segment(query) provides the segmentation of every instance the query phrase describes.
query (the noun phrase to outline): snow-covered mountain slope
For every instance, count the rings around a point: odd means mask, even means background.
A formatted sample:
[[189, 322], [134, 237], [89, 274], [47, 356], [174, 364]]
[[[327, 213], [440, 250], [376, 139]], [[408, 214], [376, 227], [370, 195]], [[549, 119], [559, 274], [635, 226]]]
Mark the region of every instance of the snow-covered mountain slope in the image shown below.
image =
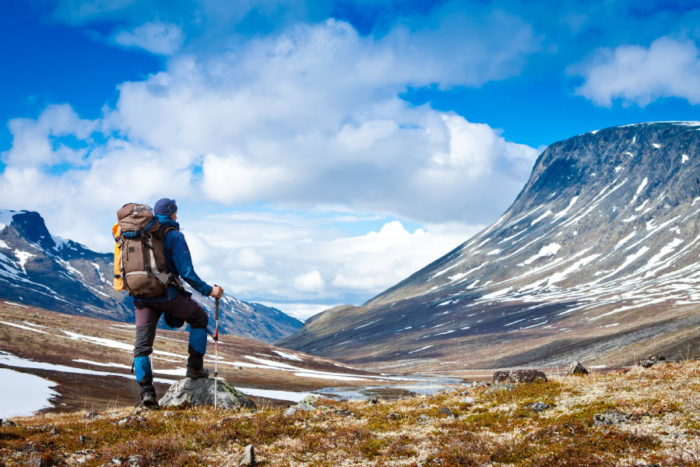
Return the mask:
[[[67, 313], [127, 322], [133, 322], [133, 307], [127, 294], [116, 292], [112, 286], [113, 255], [95, 252], [76, 242], [52, 236], [47, 229], [43, 219], [37, 212], [0, 210], [0, 299]], [[220, 316], [220, 331], [267, 342], [272, 342], [292, 333], [301, 327], [302, 323], [278, 310], [255, 303], [248, 303], [226, 295], [221, 301]], [[206, 308], [213, 310], [213, 299], [201, 296], [196, 292], [192, 295]]]
[[433, 367], [439, 363], [442, 368], [511, 366], [527, 364], [564, 364], [575, 358], [610, 364], [626, 363], [645, 352], [658, 351], [679, 355], [699, 351], [700, 337], [700, 122], [678, 122], [629, 125], [588, 133], [551, 145], [539, 157], [528, 182], [509, 210], [498, 221], [456, 249], [360, 307], [331, 310], [308, 322], [298, 333], [280, 342], [284, 346], [347, 361], [366, 362], [379, 366], [400, 363], [417, 369]]

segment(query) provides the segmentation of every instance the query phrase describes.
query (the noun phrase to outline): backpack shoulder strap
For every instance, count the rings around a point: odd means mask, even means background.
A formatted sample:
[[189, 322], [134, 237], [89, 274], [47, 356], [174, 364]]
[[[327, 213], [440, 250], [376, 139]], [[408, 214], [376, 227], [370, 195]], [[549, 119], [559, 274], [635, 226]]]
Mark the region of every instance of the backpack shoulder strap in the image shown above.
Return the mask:
[[[170, 231], [179, 231], [178, 227], [171, 225], [160, 225], [159, 229], [153, 233], [154, 237], [160, 242], [162, 249], [162, 253], [164, 256], [163, 260], [167, 261], [168, 256], [168, 252], [165, 248], [165, 239], [167, 235]], [[184, 291], [184, 286], [176, 275], [168, 272], [168, 285], [171, 285], [181, 291]]]

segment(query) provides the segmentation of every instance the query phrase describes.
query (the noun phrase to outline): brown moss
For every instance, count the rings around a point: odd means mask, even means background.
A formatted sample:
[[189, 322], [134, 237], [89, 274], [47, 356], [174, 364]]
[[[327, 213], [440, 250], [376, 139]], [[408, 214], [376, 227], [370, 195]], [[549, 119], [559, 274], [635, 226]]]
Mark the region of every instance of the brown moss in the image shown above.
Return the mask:
[[561, 383], [554, 381], [542, 382], [537, 380], [537, 382], [522, 384], [516, 384], [512, 390], [493, 391], [483, 394], [483, 399], [489, 402], [493, 405], [514, 404], [531, 404], [537, 401], [542, 401], [552, 405], [562, 392], [562, 387]]
[[[125, 459], [134, 454], [142, 455], [145, 465], [211, 465], [236, 462], [245, 445], [253, 443], [264, 465], [376, 465], [409, 464], [464, 465], [502, 464], [519, 466], [612, 465], [626, 459], [659, 465], [698, 465], [693, 455], [700, 433], [696, 398], [690, 388], [693, 383], [683, 365], [671, 365], [641, 379], [647, 385], [636, 391], [617, 391], [615, 387], [636, 386], [629, 381], [639, 381], [640, 374], [609, 374], [576, 380], [577, 397], [569, 379], [518, 386], [511, 392], [486, 393], [482, 390], [469, 390], [475, 404], [460, 404], [463, 394], [457, 392], [376, 404], [319, 401], [317, 409], [286, 416], [282, 407], [265, 407], [261, 410], [233, 412], [200, 408], [136, 413], [132, 410], [103, 412], [98, 419], [85, 419], [83, 413], [55, 416], [44, 415], [20, 420], [21, 427], [0, 427], [0, 464], [14, 465], [43, 459], [50, 464], [65, 464], [75, 451], [91, 449], [96, 452], [84, 465], [103, 465], [115, 458]], [[628, 423], [618, 426], [595, 426], [593, 415], [612, 411], [630, 415]], [[539, 400], [555, 406], [553, 410], [535, 414], [528, 406]], [[680, 432], [685, 434], [669, 446], [669, 433]], [[455, 419], [439, 412], [444, 406], [459, 416]], [[134, 416], [143, 417], [120, 426], [117, 421]]]

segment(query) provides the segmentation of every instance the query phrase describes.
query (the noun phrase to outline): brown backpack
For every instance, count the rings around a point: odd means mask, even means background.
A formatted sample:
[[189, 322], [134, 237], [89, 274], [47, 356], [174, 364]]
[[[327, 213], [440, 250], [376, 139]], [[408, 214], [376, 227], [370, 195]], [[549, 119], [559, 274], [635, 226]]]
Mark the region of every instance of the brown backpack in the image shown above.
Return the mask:
[[114, 288], [119, 291], [126, 290], [136, 298], [152, 298], [165, 294], [169, 284], [178, 288], [182, 288], [179, 278], [167, 271], [164, 244], [165, 235], [171, 230], [177, 230], [172, 226], [161, 226], [150, 207], [144, 204], [128, 203], [116, 212], [118, 220], [112, 229], [115, 241]]

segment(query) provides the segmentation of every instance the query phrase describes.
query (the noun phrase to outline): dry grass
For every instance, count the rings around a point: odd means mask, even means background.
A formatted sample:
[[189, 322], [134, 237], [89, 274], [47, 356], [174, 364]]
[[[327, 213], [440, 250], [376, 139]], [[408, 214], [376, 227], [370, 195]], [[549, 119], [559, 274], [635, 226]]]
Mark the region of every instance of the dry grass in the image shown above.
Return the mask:
[[[635, 368], [628, 372], [597, 373], [586, 377], [559, 377], [550, 382], [517, 386], [513, 391], [489, 391], [485, 388], [464, 388], [452, 392], [380, 403], [319, 401], [315, 410], [286, 416], [283, 409], [271, 407], [235, 412], [201, 408], [165, 411], [107, 410], [95, 418], [86, 418], [85, 412], [43, 415], [15, 420], [20, 426], [0, 428], [0, 464], [15, 465], [32, 460], [53, 464], [104, 465], [121, 458], [127, 466], [130, 460], [139, 465], [236, 465], [246, 445], [254, 444], [260, 463], [268, 466], [303, 465], [334, 466], [369, 465], [516, 465], [520, 466], [675, 465], [700, 465], [700, 361], [660, 364], [648, 369]], [[615, 413], [625, 421], [610, 425], [594, 423], [595, 414]], [[536, 413], [527, 406], [541, 400], [552, 408]]]

